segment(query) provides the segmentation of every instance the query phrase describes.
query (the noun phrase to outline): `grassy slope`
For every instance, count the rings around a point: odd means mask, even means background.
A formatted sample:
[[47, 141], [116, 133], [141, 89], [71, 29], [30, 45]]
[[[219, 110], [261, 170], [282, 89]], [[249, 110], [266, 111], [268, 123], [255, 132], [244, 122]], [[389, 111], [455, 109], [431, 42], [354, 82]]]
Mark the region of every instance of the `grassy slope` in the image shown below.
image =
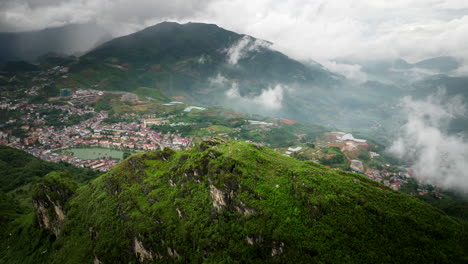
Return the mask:
[[[48, 233], [37, 228], [35, 222], [36, 217], [33, 212], [31, 196], [33, 187], [36, 183], [41, 182], [45, 175], [52, 171], [67, 171], [72, 175], [77, 182], [86, 183], [98, 176], [98, 173], [87, 169], [80, 169], [64, 163], [56, 164], [47, 162], [34, 157], [22, 151], [5, 146], [0, 146], [0, 257], [0, 263], [7, 263], [13, 261], [20, 262], [26, 255], [38, 263], [45, 262], [47, 256], [44, 252], [49, 250], [52, 240]], [[3, 258], [8, 257], [8, 262]]]
[[[319, 165], [282, 156], [269, 149], [240, 142], [230, 142], [214, 146], [206, 142], [188, 151], [174, 152], [170, 150], [136, 154], [87, 186], [82, 187], [68, 205], [67, 217], [62, 235], [47, 248], [48, 261], [55, 263], [89, 263], [96, 257], [105, 263], [124, 262], [137, 262], [133, 249], [135, 238], [141, 241], [143, 246], [164, 261], [196, 262], [308, 262], [338, 263], [345, 262], [381, 263], [400, 262], [405, 263], [420, 262], [429, 263], [437, 261], [442, 263], [466, 261], [466, 240], [462, 224], [430, 206], [407, 195], [401, 194], [362, 176], [327, 169]], [[209, 190], [217, 190], [223, 195], [225, 204], [220, 211], [214, 209]], [[19, 262], [35, 262], [31, 256], [23, 255], [24, 259], [14, 259]], [[3, 259], [13, 262], [14, 251], [9, 251]], [[169, 252], [175, 250], [180, 257], [171, 257]], [[271, 257], [274, 251], [282, 253]]]

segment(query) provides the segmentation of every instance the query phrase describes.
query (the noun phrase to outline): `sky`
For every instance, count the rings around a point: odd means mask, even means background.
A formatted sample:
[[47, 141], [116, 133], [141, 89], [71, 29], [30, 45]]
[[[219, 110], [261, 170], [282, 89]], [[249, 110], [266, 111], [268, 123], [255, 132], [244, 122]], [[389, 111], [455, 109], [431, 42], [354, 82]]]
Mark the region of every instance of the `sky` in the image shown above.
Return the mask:
[[311, 59], [322, 63], [341, 58], [372, 59], [403, 58], [411, 62], [432, 57], [449, 55], [468, 60], [465, 47], [468, 42], [468, 1], [464, 0], [329, 0], [325, 1], [293, 0], [276, 1], [272, 0], [258, 0], [254, 1], [238, 0], [174, 0], [168, 1], [154, 0], [0, 0], [0, 32], [12, 32], [36, 30], [73, 23], [81, 23], [94, 22], [109, 29], [114, 36], [125, 35], [164, 21], [213, 23], [227, 29], [273, 42], [273, 47], [296, 59], [305, 60]]

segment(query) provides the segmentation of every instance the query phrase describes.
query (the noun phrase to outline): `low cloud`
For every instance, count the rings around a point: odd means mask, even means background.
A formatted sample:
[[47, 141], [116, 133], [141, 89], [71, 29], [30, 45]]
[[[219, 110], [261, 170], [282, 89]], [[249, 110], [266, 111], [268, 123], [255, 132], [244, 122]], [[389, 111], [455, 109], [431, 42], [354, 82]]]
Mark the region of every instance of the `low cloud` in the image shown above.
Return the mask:
[[468, 60], [465, 60], [460, 67], [453, 72], [453, 75], [456, 76], [468, 76]]
[[368, 78], [367, 74], [362, 71], [362, 67], [361, 65], [353, 64], [346, 64], [338, 63], [334, 61], [327, 61], [323, 62], [324, 66], [333, 72], [340, 74], [344, 76], [348, 79], [356, 81], [362, 83], [367, 82]]
[[275, 109], [280, 109], [282, 106], [283, 97], [285, 89], [282, 85], [278, 84], [274, 87], [270, 87], [267, 89], [263, 90], [261, 94], [259, 96], [252, 98], [253, 102], [260, 104], [266, 107], [267, 108], [277, 110]]
[[466, 106], [463, 102], [461, 97], [447, 97], [441, 89], [437, 94], [430, 96], [425, 100], [415, 100], [410, 97], [405, 97], [402, 101], [401, 105], [407, 115], [407, 122], [402, 128], [399, 138], [395, 140], [389, 150], [392, 153], [403, 159], [408, 160], [413, 162], [412, 168], [416, 176], [421, 182], [435, 185], [446, 188], [467, 192], [468, 186], [468, 140], [462, 135], [448, 135], [447, 128], [452, 119], [466, 115]]
[[229, 82], [229, 80], [219, 73], [214, 77], [212, 77], [208, 79], [209, 83], [212, 85], [224, 85]]
[[263, 40], [253, 38], [249, 36], [244, 36], [230, 47], [226, 50], [227, 58], [228, 63], [234, 65], [241, 59], [244, 58], [252, 52], [260, 50], [262, 48], [267, 48], [272, 44]]
[[441, 72], [436, 70], [432, 70], [428, 69], [413, 67], [414, 68], [404, 69], [400, 69], [390, 68], [389, 70], [392, 72], [396, 72], [400, 74], [406, 78], [407, 80], [414, 81], [418, 81], [422, 80], [427, 77], [435, 75], [441, 74]]
[[241, 96], [237, 82], [232, 82], [230, 89], [226, 90], [225, 95], [228, 99], [235, 100], [240, 100], [242, 103], [250, 105], [259, 105], [263, 107], [267, 110], [277, 110], [281, 109], [284, 96], [284, 93], [289, 89], [282, 85], [278, 84], [273, 87], [269, 87], [266, 89], [262, 90], [261, 94], [253, 97]]
[[207, 57], [206, 57], [203, 55], [199, 57], [197, 61], [199, 64], [205, 64], [206, 60], [207, 62]]

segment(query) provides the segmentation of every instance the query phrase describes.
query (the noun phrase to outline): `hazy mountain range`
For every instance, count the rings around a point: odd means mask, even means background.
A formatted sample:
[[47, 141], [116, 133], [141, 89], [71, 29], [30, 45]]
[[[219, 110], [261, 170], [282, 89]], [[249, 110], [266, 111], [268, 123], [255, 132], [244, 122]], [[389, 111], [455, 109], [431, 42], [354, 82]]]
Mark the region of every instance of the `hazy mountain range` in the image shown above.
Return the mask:
[[50, 28], [38, 31], [11, 33], [0, 33], [0, 64], [13, 60], [27, 60], [31, 61], [35, 60], [40, 56], [51, 52], [55, 53], [73, 55], [79, 55], [107, 40], [111, 39], [111, 35], [107, 31], [93, 23], [86, 24], [70, 24], [62, 27]]

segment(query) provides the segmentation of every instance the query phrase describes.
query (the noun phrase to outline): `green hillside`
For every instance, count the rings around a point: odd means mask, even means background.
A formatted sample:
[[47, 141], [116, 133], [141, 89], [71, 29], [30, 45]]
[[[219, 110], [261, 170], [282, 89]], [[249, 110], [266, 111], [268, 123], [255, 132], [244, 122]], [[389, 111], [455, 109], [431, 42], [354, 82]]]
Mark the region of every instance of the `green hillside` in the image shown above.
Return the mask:
[[0, 263], [136, 263], [141, 262], [222, 263], [460, 263], [468, 261], [466, 225], [423, 202], [395, 191], [360, 175], [328, 169], [320, 165], [283, 156], [270, 149], [242, 142], [225, 142], [218, 140], [205, 141], [190, 150], [176, 152], [169, 149], [151, 152], [135, 154], [89, 184], [79, 187], [70, 176], [58, 173], [50, 174], [34, 187], [33, 198], [36, 217], [32, 214], [18, 218], [9, 225], [2, 239]]
[[4, 224], [8, 223], [20, 215], [28, 213], [32, 211], [32, 205], [31, 201], [32, 187], [36, 183], [40, 182], [45, 175], [53, 171], [60, 171], [69, 173], [78, 182], [82, 184], [87, 183], [91, 180], [97, 177], [98, 173], [88, 169], [83, 169], [71, 166], [70, 164], [62, 163], [57, 164], [44, 161], [22, 151], [2, 145], [0, 145], [0, 227]]

